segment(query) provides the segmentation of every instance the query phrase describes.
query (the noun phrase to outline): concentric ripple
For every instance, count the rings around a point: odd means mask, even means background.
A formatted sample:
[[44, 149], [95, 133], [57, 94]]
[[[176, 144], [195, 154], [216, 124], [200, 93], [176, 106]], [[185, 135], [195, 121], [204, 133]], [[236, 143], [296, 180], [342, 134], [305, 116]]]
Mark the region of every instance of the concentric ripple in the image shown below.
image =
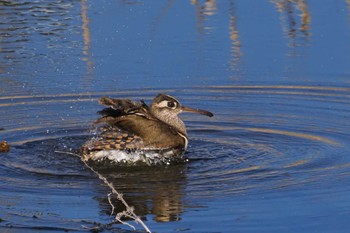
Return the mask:
[[[122, 92], [109, 92], [32, 96], [5, 96], [0, 98], [0, 110], [1, 124], [0, 139], [9, 141], [12, 150], [6, 154], [1, 154], [0, 169], [2, 179], [0, 196], [2, 200], [8, 200], [0, 208], [7, 216], [1, 224], [5, 226], [14, 226], [20, 221], [22, 226], [30, 228], [37, 225], [27, 222], [28, 218], [38, 217], [41, 227], [57, 227], [65, 229], [64, 225], [69, 222], [68, 229], [74, 229], [87, 219], [99, 222], [107, 222], [110, 209], [105, 193], [109, 190], [83, 166], [76, 156], [54, 152], [59, 151], [75, 152], [92, 135], [89, 130], [98, 110], [97, 98], [106, 95], [121, 98], [144, 99], [148, 103], [158, 92], [165, 92], [177, 96], [183, 104], [212, 111], [216, 115], [211, 119], [200, 116], [187, 114], [182, 116], [188, 128], [190, 146], [186, 154], [189, 162], [173, 166], [152, 168], [148, 167], [123, 168], [119, 167], [100, 167], [100, 172], [108, 178], [135, 208], [140, 215], [149, 216], [155, 221], [180, 221], [182, 214], [201, 198], [209, 199], [230, 197], [234, 195], [311, 187], [326, 180], [329, 174], [340, 179], [348, 177], [350, 161], [346, 155], [350, 150], [347, 142], [349, 138], [349, 113], [350, 97], [348, 88], [301, 86], [218, 86], [216, 87], [199, 87], [184, 89], [160, 89], [126, 90]], [[63, 212], [64, 207], [80, 214], [71, 223], [71, 213]], [[90, 204], [72, 205], [71, 198], [78, 203], [86, 201]], [[44, 194], [48, 196], [41, 200], [35, 197]], [[26, 193], [19, 201], [17, 193]], [[56, 210], [53, 206], [60, 202], [61, 208]], [[44, 219], [50, 219], [51, 223], [45, 223]], [[38, 212], [38, 205], [44, 206]], [[10, 112], [12, 117], [6, 117]]]

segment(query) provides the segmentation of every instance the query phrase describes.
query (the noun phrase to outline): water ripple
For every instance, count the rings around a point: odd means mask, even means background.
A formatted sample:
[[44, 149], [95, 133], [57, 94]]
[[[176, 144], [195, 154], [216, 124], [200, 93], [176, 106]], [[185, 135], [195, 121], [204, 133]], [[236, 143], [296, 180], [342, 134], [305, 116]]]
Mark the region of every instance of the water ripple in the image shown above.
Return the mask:
[[[4, 181], [2, 187], [6, 194], [12, 190], [31, 193], [42, 192], [42, 188], [32, 188], [39, 184], [44, 187], [53, 195], [62, 194], [69, 189], [78, 192], [99, 194], [107, 192], [104, 187], [94, 187], [92, 191], [89, 175], [77, 158], [67, 155], [54, 153], [55, 150], [66, 151], [74, 151], [91, 136], [89, 129], [100, 107], [96, 100], [101, 96], [108, 95], [121, 98], [145, 99], [148, 103], [159, 91], [175, 95], [186, 105], [211, 110], [216, 116], [210, 119], [188, 114], [182, 116], [186, 123], [190, 140], [189, 148], [186, 155], [189, 161], [184, 164], [161, 168], [126, 168], [104, 167], [99, 168], [118, 188], [143, 216], [151, 212], [157, 221], [178, 221], [181, 213], [192, 205], [194, 200], [202, 198], [224, 197], [249, 193], [271, 192], [275, 190], [295, 189], [315, 186], [328, 178], [330, 173], [338, 179], [346, 179], [349, 175], [350, 161], [346, 155], [350, 150], [348, 144], [349, 136], [348, 92], [349, 88], [300, 86], [217, 86], [215, 87], [198, 87], [178, 89], [158, 89], [126, 90], [117, 92], [68, 93], [59, 95], [21, 96], [0, 96], [0, 129], [0, 139], [9, 141], [12, 147], [10, 153], [2, 155], [3, 159], [0, 164]], [[109, 208], [107, 199], [99, 200], [99, 206], [107, 213]], [[11, 118], [3, 117], [11, 113]], [[152, 203], [151, 207], [144, 203]]]

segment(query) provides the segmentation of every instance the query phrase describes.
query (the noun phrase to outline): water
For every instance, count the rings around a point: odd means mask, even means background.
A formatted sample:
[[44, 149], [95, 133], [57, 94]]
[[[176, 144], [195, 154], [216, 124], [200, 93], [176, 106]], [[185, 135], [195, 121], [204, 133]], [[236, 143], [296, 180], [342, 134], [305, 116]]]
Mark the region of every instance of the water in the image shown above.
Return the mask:
[[[187, 126], [190, 139], [186, 163], [167, 167], [99, 168], [102, 172], [154, 232], [348, 232], [350, 207], [349, 187], [350, 167], [350, 110], [350, 5], [348, 1], [268, 1], [88, 1], [48, 1], [18, 1], [0, 1], [0, 129], [0, 140], [7, 140], [11, 147], [10, 153], [0, 153], [0, 231], [13, 232], [90, 231], [82, 226], [93, 227], [109, 223], [112, 219], [107, 197], [109, 188], [76, 157], [54, 151], [74, 151], [92, 135], [89, 130], [101, 107], [97, 103], [98, 98], [105, 95], [120, 98], [144, 99], [148, 103], [156, 94], [163, 92], [176, 96], [183, 104], [211, 111], [216, 115], [212, 118], [188, 114], [182, 116]], [[117, 224], [105, 228], [106, 232], [133, 232], [128, 226]], [[115, 202], [118, 211], [124, 209], [120, 203]]]

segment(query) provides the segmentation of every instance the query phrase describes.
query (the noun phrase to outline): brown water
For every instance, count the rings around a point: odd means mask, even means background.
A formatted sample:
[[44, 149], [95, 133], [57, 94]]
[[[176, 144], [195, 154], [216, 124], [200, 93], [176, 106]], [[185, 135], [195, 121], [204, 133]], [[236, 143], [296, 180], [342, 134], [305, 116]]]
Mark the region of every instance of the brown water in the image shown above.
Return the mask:
[[[182, 116], [187, 126], [190, 139], [186, 163], [163, 167], [110, 167], [99, 170], [125, 198], [153, 232], [347, 232], [349, 227], [350, 123], [350, 17], [348, 1], [258, 1], [151, 1], [21, 1], [0, 1], [0, 129], [0, 140], [7, 140], [11, 147], [10, 153], [0, 153], [0, 231], [13, 232], [89, 231], [81, 225], [92, 227], [109, 223], [113, 219], [107, 197], [109, 188], [76, 157], [54, 151], [76, 151], [91, 135], [89, 130], [100, 109], [96, 99], [106, 95], [118, 98], [144, 99], [148, 103], [158, 93], [167, 93], [176, 96], [183, 104], [212, 111], [215, 118], [186, 114]], [[106, 232], [132, 232], [126, 225], [115, 224], [104, 228]], [[115, 201], [117, 209], [122, 210], [123, 206]]]

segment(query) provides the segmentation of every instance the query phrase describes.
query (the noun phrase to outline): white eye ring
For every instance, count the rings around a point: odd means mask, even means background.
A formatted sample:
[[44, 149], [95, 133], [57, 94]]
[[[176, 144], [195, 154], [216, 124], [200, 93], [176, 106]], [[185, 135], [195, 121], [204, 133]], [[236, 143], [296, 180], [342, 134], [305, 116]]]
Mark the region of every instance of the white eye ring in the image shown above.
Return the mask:
[[164, 100], [165, 101], [161, 101], [158, 105], [159, 108], [168, 108], [175, 109], [177, 107], [177, 103], [176, 102]]

